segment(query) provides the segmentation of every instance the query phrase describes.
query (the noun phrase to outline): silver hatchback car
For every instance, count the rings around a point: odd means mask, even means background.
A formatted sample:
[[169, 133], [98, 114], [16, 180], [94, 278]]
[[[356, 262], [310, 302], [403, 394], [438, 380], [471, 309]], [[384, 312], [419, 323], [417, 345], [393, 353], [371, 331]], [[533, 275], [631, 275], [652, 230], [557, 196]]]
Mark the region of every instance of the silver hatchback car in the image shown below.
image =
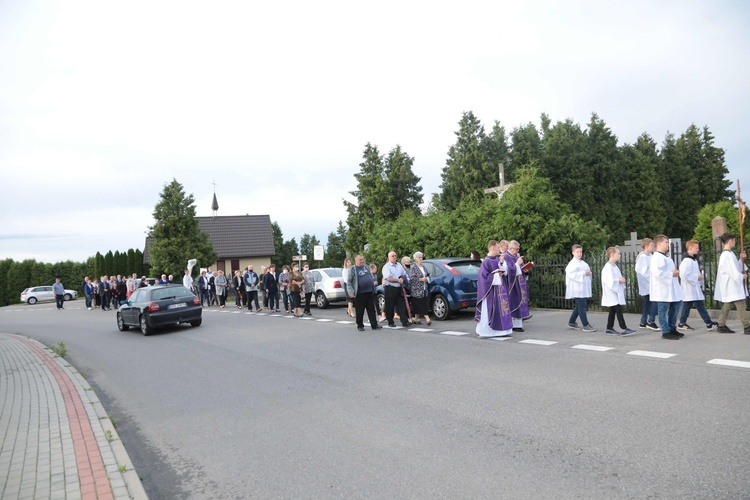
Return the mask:
[[[52, 286], [38, 286], [25, 289], [21, 294], [20, 298], [21, 302], [25, 302], [31, 305], [41, 301], [55, 301], [55, 295]], [[77, 291], [66, 289], [64, 291], [64, 300], [67, 301], [72, 300], [77, 298]]]

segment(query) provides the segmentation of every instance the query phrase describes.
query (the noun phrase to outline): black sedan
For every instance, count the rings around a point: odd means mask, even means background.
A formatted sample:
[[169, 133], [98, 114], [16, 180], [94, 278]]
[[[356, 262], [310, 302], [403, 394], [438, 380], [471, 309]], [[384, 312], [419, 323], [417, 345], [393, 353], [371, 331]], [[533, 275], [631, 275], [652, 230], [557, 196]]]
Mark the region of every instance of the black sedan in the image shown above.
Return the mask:
[[156, 327], [173, 324], [190, 323], [194, 328], [202, 324], [202, 310], [200, 299], [184, 286], [177, 284], [169, 284], [140, 288], [133, 292], [128, 301], [119, 307], [117, 314], [117, 324], [120, 331], [127, 331], [131, 326], [138, 327], [144, 335], [150, 335]]

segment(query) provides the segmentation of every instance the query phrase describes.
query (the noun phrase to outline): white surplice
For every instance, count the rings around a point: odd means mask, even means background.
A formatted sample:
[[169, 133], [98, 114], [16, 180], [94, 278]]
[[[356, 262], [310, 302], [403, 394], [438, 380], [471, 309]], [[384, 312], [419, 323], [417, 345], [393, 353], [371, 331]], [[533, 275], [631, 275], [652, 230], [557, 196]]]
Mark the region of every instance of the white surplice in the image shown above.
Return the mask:
[[673, 272], [676, 268], [674, 263], [671, 258], [660, 252], [655, 252], [652, 257], [651, 261], [650, 296], [650, 300], [654, 302], [678, 302], [682, 300], [683, 295], [681, 286], [677, 277], [673, 276]]
[[733, 252], [729, 250], [724, 250], [721, 254], [718, 265], [714, 299], [721, 302], [732, 302], [745, 300], [745, 291], [741, 269], [741, 263]]

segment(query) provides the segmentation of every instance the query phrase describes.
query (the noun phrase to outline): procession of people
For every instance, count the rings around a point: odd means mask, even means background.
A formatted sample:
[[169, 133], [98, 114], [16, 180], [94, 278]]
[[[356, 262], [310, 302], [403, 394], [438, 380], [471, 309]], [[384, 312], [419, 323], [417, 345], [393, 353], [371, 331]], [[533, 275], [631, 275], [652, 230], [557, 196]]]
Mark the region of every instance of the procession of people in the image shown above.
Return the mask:
[[[748, 275], [745, 250], [735, 253], [737, 236], [728, 232], [720, 237], [722, 248], [716, 272], [714, 300], [723, 303], [717, 322], [712, 319], [706, 308], [703, 290], [704, 276], [698, 263], [699, 241], [691, 240], [686, 243], [683, 259], [678, 267], [669, 253], [669, 238], [663, 234], [641, 240], [642, 249], [635, 262], [637, 289], [643, 305], [639, 328], [660, 331], [662, 339], [678, 340], [694, 329], [687, 322], [691, 310], [695, 309], [707, 329], [723, 334], [736, 333], [727, 326], [728, 312], [734, 307], [745, 334], [750, 334], [750, 324], [746, 309]], [[366, 263], [363, 255], [355, 255], [353, 266], [350, 259], [345, 259], [342, 286], [357, 329], [363, 332], [365, 313], [372, 330], [381, 329], [380, 322], [385, 321], [389, 327], [420, 325], [423, 319], [430, 326], [430, 275], [423, 263], [424, 255], [419, 251], [398, 261], [397, 252], [391, 251], [378, 279], [378, 265]], [[295, 263], [276, 272], [276, 266], [262, 267], [260, 276], [251, 264], [241, 271], [236, 270], [230, 280], [221, 269], [214, 274], [209, 266], [194, 280], [186, 268], [182, 283], [199, 297], [204, 308], [214, 305], [225, 308], [230, 295], [234, 295], [236, 308], [259, 312], [266, 308], [273, 313], [281, 313], [282, 298], [285, 313], [299, 317], [312, 315], [310, 307], [316, 288], [310, 265]], [[534, 263], [524, 263], [519, 241], [493, 240], [488, 241], [486, 257], [472, 251], [470, 258], [478, 261], [477, 295], [475, 311], [476, 333], [480, 338], [505, 337], [524, 332], [524, 321], [530, 318], [527, 276]], [[606, 335], [632, 336], [636, 331], [627, 327], [623, 313], [626, 304], [625, 279], [618, 265], [621, 255], [617, 246], [606, 249], [607, 260], [601, 271], [601, 305], [608, 310]], [[592, 298], [592, 270], [583, 259], [583, 246], [576, 244], [571, 249], [572, 257], [565, 270], [565, 299], [572, 300], [574, 306], [566, 327], [586, 332], [596, 332], [597, 328], [588, 321], [587, 304]], [[115, 310], [138, 288], [150, 285], [146, 277], [104, 276], [92, 280], [86, 275], [82, 284], [87, 309]], [[172, 275], [163, 274], [156, 284], [165, 285], [176, 283]], [[384, 287], [384, 307], [381, 311], [375, 288]]]

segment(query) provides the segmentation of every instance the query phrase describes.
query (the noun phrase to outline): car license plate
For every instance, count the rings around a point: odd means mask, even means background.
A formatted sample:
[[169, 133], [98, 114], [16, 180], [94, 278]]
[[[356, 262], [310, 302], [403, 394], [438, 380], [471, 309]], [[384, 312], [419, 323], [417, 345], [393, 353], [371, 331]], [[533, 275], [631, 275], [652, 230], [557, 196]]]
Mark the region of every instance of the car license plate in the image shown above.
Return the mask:
[[174, 309], [187, 307], [187, 304], [185, 303], [178, 303], [176, 304], [172, 304], [168, 306], [168, 309]]

